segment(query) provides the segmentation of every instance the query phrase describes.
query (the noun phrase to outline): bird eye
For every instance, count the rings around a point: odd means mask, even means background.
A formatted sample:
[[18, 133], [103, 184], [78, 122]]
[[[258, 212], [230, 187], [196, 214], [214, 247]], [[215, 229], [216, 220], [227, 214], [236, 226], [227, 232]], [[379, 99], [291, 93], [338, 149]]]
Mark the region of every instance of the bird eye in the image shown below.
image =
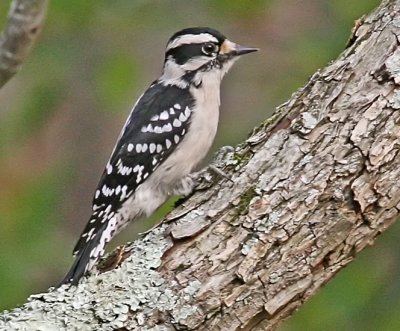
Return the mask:
[[212, 43], [207, 43], [202, 46], [202, 52], [206, 55], [210, 55], [214, 53], [218, 52], [218, 46], [216, 44]]

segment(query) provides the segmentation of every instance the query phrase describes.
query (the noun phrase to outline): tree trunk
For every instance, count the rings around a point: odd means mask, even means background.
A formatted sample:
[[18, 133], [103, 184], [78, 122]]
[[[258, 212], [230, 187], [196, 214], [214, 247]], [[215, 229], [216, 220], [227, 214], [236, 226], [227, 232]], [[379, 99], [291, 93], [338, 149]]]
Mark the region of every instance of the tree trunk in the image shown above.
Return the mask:
[[3, 314], [0, 323], [9, 330], [21, 330], [25, 327], [30, 330], [223, 330], [274, 330], [280, 322], [290, 315], [366, 247], [398, 217], [400, 204], [400, 159], [398, 155], [400, 143], [400, 94], [396, 87], [400, 82], [400, 0], [386, 0], [369, 16], [358, 22], [347, 48], [337, 60], [312, 76], [308, 84], [297, 92], [236, 149], [222, 154], [216, 164], [232, 179], [216, 178], [210, 173], [205, 174], [212, 181], [175, 209], [164, 222], [142, 238], [114, 253], [101, 268], [111, 270], [84, 280], [76, 287], [64, 287], [47, 293], [32, 296], [24, 306]]
[[11, 5], [6, 25], [4, 30], [0, 35], [0, 87], [2, 87], [10, 78], [16, 74], [25, 59], [29, 53], [34, 41], [42, 28], [46, 13], [48, 0], [14, 0]]

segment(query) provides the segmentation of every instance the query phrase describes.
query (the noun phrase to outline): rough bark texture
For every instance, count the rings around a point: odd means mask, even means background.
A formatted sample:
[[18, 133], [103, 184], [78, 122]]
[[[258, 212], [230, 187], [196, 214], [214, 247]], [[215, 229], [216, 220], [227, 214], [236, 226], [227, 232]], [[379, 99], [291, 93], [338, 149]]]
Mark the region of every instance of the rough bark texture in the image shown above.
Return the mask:
[[400, 143], [400, 94], [398, 88], [400, 81], [400, 0], [383, 2], [381, 6], [359, 24], [350, 40], [351, 44], [337, 60], [312, 76], [308, 84], [277, 110], [274, 116], [256, 129], [250, 138], [233, 151], [223, 154], [218, 163], [233, 180], [220, 179], [192, 196], [174, 211], [165, 222], [140, 239], [121, 250], [108, 260], [110, 271], [83, 280], [78, 287], [63, 287], [48, 293], [32, 296], [24, 306], [2, 315], [0, 325], [8, 330], [194, 330], [272, 330], [354, 258], [357, 253], [368, 245], [398, 217], [400, 204], [400, 160], [398, 156]]
[[47, 0], [14, 0], [11, 5], [6, 25], [4, 30], [0, 36], [0, 88], [20, 69], [22, 63], [29, 53], [35, 39], [41, 30], [45, 17], [47, 6]]

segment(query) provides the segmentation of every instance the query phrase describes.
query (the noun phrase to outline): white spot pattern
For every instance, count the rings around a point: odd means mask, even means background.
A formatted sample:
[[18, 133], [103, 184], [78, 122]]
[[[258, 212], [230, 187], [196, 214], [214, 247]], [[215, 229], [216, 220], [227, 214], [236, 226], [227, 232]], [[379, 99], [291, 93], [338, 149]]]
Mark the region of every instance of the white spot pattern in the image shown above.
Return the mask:
[[187, 118], [190, 116], [191, 111], [189, 107], [186, 107], [184, 113]]
[[119, 173], [124, 176], [126, 175], [130, 175], [133, 169], [131, 167], [127, 166], [124, 166], [121, 162], [120, 165], [118, 167], [118, 173]]
[[121, 188], [121, 193], [120, 200], [122, 201], [127, 195], [127, 191], [128, 187], [126, 185]]
[[141, 129], [141, 132], [145, 133], [148, 132], [154, 132], [153, 129], [152, 124], [148, 124], [147, 126], [143, 126]]
[[169, 149], [170, 148], [172, 144], [170, 140], [168, 139], [165, 140], [166, 148]]
[[187, 119], [187, 118], [183, 112], [181, 114], [180, 112], [179, 119], [181, 122], [185, 122]]
[[149, 151], [150, 153], [154, 153], [156, 149], [156, 145], [154, 143], [150, 143], [149, 147]]
[[154, 115], [153, 118], [152, 116], [150, 120], [153, 121], [158, 121], [159, 119], [159, 115]]
[[107, 163], [106, 170], [107, 170], [107, 174], [111, 174], [113, 169], [112, 165], [109, 163]]
[[103, 195], [107, 197], [108, 196], [110, 196], [114, 194], [114, 189], [110, 188], [105, 185], [103, 185], [102, 190], [103, 191], [101, 191]]
[[87, 243], [91, 238], [92, 240], [91, 236], [92, 238], [92, 234], [95, 234], [93, 233], [95, 229], [96, 228], [91, 228], [90, 231], [82, 235], [82, 237], [87, 237], [86, 240]]
[[154, 132], [157, 133], [162, 133], [163, 131], [161, 127], [160, 126], [156, 126], [154, 129]]
[[92, 209], [94, 211], [95, 211], [101, 206], [99, 206], [95, 204], [93, 204]]
[[160, 153], [162, 150], [163, 149], [161, 144], [157, 144], [157, 153]]
[[173, 124], [174, 127], [180, 127], [182, 125], [181, 121], [177, 120], [179, 119], [174, 119]]
[[167, 111], [163, 111], [160, 115], [160, 117], [159, 115], [160, 120], [168, 120], [169, 116], [168, 112]]
[[181, 106], [178, 104], [174, 104], [174, 108], [175, 108], [179, 110], [181, 109]]
[[169, 110], [170, 114], [173, 115], [175, 114], [175, 110], [171, 107]]
[[142, 180], [142, 173], [144, 169], [144, 166], [142, 165], [138, 167], [138, 172], [137, 176], [136, 181], [137, 184], [141, 182]]
[[165, 124], [162, 128], [162, 131], [165, 132], [170, 132], [172, 131], [172, 127], [171, 123], [167, 123], [169, 124]]
[[174, 140], [177, 145], [180, 139], [179, 136], [175, 134], [174, 136]]
[[134, 145], [130, 143], [130, 145], [129, 143], [127, 148], [128, 152], [131, 152], [133, 150], [134, 146]]

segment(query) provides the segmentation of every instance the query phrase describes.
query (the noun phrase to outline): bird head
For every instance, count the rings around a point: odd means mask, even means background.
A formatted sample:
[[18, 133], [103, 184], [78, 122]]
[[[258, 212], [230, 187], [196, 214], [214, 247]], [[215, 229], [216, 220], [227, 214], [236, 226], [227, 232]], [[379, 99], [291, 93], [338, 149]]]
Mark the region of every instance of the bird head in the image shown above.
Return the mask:
[[200, 75], [206, 74], [212, 72], [218, 74], [221, 80], [224, 75], [231, 67], [234, 62], [242, 55], [257, 51], [259, 49], [255, 48], [242, 46], [229, 40], [217, 30], [205, 27], [195, 27], [181, 30], [175, 33], [169, 40], [167, 44], [166, 49], [163, 74], [160, 80], [177, 82], [196, 78], [198, 81]]

